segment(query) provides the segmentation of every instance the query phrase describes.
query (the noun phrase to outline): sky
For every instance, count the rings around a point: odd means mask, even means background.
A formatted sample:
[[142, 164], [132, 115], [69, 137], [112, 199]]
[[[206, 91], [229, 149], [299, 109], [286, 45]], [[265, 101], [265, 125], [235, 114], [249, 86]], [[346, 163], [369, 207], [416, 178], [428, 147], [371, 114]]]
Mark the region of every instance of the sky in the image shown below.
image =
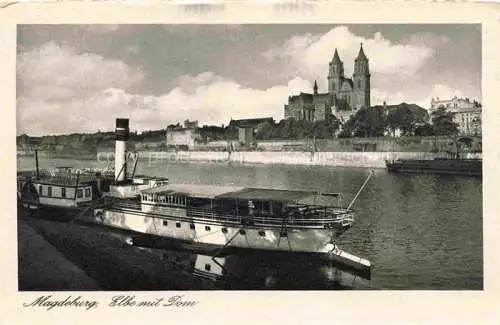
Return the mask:
[[361, 43], [369, 60], [371, 76], [371, 105], [382, 104], [414, 103], [429, 109], [431, 98], [467, 97], [481, 101], [481, 26], [473, 24], [461, 25], [430, 24], [426, 25], [325, 25], [286, 24], [281, 25], [18, 25], [17, 37], [17, 134], [39, 135], [105, 131], [113, 130], [116, 117], [129, 117], [132, 130], [156, 130], [187, 119], [199, 121], [200, 125], [227, 125], [231, 119], [271, 117], [278, 121], [283, 118], [283, 108], [289, 96], [312, 91], [312, 86], [317, 79], [320, 92], [326, 92], [328, 65], [337, 47], [347, 78], [352, 76], [354, 61]]

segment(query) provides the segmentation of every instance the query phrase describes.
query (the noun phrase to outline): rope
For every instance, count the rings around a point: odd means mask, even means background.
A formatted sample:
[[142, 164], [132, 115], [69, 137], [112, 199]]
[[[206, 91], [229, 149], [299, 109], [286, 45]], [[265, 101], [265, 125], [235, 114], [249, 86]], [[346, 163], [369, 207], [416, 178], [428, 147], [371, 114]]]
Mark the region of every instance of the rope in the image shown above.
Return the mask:
[[347, 208], [347, 210], [351, 210], [350, 209], [357, 199], [373, 174], [375, 174], [374, 173], [373, 169], [369, 174], [367, 178], [361, 187], [358, 191], [354, 198], [351, 202]]

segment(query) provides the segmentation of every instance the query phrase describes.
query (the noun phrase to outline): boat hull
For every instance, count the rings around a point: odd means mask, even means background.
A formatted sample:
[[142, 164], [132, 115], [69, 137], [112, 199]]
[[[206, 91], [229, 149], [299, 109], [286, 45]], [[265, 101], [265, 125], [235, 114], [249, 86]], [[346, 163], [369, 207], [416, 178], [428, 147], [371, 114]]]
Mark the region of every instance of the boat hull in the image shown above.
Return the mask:
[[26, 217], [43, 219], [62, 222], [69, 222], [73, 220], [80, 215], [90, 211], [90, 207], [86, 205], [72, 207], [47, 205], [32, 201], [23, 201], [19, 200], [18, 203], [18, 215], [22, 217]]
[[340, 250], [332, 242], [332, 229], [302, 228], [296, 228], [288, 227], [286, 232], [278, 228], [261, 228], [245, 225], [224, 224], [216, 221], [204, 223], [197, 221], [185, 221], [166, 216], [160, 217], [126, 211], [105, 210], [95, 215], [92, 221], [98, 224], [123, 230], [132, 234], [131, 238], [134, 245], [152, 248], [171, 248], [186, 249], [213, 256], [221, 256], [229, 254], [276, 254], [289, 258], [291, 253], [296, 258], [303, 258], [310, 260], [321, 260], [335, 263], [348, 270], [357, 271], [365, 278], [369, 278], [371, 266], [370, 262]]

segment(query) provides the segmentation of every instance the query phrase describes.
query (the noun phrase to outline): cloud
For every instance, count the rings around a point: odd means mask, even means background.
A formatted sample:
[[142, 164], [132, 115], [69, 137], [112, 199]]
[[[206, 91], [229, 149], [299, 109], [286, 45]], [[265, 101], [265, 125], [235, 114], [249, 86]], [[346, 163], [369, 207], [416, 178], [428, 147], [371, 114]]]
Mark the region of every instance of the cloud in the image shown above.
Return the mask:
[[393, 93], [389, 93], [376, 88], [372, 89], [371, 90], [371, 105], [382, 105], [385, 101], [388, 105], [397, 104], [398, 104], [406, 101], [406, 97], [404, 93], [400, 92]]
[[77, 54], [72, 48], [59, 45], [53, 42], [49, 42], [36, 49], [19, 54], [17, 67], [18, 79], [22, 88], [21, 96], [32, 95], [38, 98], [55, 99], [67, 98], [95, 92], [102, 89], [111, 87], [122, 88], [127, 88], [142, 81], [144, 77], [142, 72], [131, 68], [121, 61], [106, 59], [96, 54], [90, 53]]
[[81, 29], [81, 30], [88, 31], [94, 33], [111, 33], [119, 30], [122, 25], [116, 24], [86, 24], [84, 25], [78, 25], [77, 27]]
[[178, 78], [176, 87], [163, 94], [157, 96], [141, 94], [135, 91], [144, 79], [144, 74], [139, 70], [133, 68], [118, 60], [111, 60], [92, 53], [76, 53], [72, 48], [59, 46], [54, 43], [47, 43], [37, 49], [19, 54], [18, 61], [18, 134], [25, 133], [32, 135], [78, 132], [93, 132], [112, 129], [115, 117], [127, 117], [131, 119], [131, 127], [137, 130], [165, 128], [169, 124], [184, 120], [198, 118], [202, 124], [216, 124], [227, 123], [231, 119], [271, 116], [278, 120], [283, 117], [283, 106], [290, 95], [313, 87], [310, 82], [300, 78], [295, 78], [282, 85], [277, 85], [264, 89], [259, 89], [243, 86], [237, 82], [208, 71], [193, 76], [185, 75]]
[[298, 78], [290, 80], [287, 84], [274, 86], [266, 89], [257, 89], [244, 87], [234, 81], [225, 79], [219, 76], [206, 72], [192, 77], [186, 76], [182, 78], [185, 83], [191, 83], [196, 86], [187, 91], [180, 87], [175, 88], [167, 93], [155, 98], [155, 106], [153, 110], [144, 111], [133, 116], [138, 129], [148, 126], [165, 127], [167, 123], [173, 123], [187, 119], [197, 118], [201, 124], [217, 124], [228, 123], [231, 118], [235, 119], [259, 117], [273, 117], [279, 121], [283, 116], [283, 107], [289, 95], [299, 92], [304, 89], [309, 89], [313, 86], [308, 81]]
[[130, 45], [125, 48], [125, 52], [130, 55], [134, 55], [139, 53], [139, 48], [137, 46], [133, 45]]
[[17, 70], [18, 91], [17, 95], [18, 133], [60, 133], [72, 131], [87, 130], [100, 122], [104, 107], [109, 99], [110, 89], [117, 89], [123, 92], [127, 89], [132, 89], [144, 79], [144, 75], [141, 71], [130, 67], [121, 61], [107, 59], [94, 53], [76, 53], [73, 48], [59, 45], [49, 42], [34, 50], [19, 53], [18, 57]]
[[297, 35], [285, 40], [283, 44], [271, 48], [263, 53], [264, 57], [272, 61], [283, 61], [300, 76], [309, 79], [318, 77], [320, 82], [324, 83], [328, 67], [328, 62], [332, 59], [335, 48], [337, 48], [345, 69], [346, 75], [352, 75], [354, 60], [358, 53], [361, 42], [370, 62], [371, 73], [410, 76], [416, 73], [434, 53], [433, 49], [420, 42], [425, 35], [414, 38], [419, 41], [418, 44], [407, 43], [403, 44], [396, 44], [387, 39], [379, 32], [375, 33], [371, 39], [355, 35], [347, 27], [341, 26], [332, 29], [324, 34], [311, 34]]
[[409, 95], [402, 92], [387, 92], [376, 88], [371, 90], [371, 101], [372, 105], [380, 105], [385, 101], [389, 104], [398, 104], [403, 102], [414, 103], [426, 109], [429, 109], [432, 98], [439, 98], [444, 100], [451, 99], [455, 96], [462, 98], [467, 97], [461, 90], [455, 89], [444, 84], [436, 84], [434, 85], [429, 85], [428, 91], [422, 95], [412, 94], [414, 95]]
[[455, 96], [461, 98], [466, 97], [464, 93], [460, 90], [452, 88], [447, 85], [443, 84], [435, 84], [431, 89], [426, 97], [416, 100], [416, 103], [422, 107], [429, 109], [432, 98], [438, 98], [442, 100], [451, 99]]

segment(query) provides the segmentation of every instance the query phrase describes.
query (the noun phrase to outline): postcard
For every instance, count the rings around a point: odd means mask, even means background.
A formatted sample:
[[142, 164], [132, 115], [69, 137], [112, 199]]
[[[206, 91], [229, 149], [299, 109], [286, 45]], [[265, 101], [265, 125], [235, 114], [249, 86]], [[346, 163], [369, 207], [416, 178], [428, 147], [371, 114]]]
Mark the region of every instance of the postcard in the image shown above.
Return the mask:
[[453, 322], [466, 324], [494, 323], [497, 259], [495, 252], [498, 211], [496, 203], [499, 111], [494, 108], [499, 84], [499, 25], [493, 5], [474, 3], [436, 3], [348, 2], [340, 4], [310, 2], [189, 4], [114, 4], [76, 3], [12, 4], [0, 10], [6, 21], [2, 26], [2, 150], [4, 217], [4, 279], [2, 320], [9, 324], [47, 324], [65, 319], [71, 323], [269, 323], [299, 322], [344, 324]]

